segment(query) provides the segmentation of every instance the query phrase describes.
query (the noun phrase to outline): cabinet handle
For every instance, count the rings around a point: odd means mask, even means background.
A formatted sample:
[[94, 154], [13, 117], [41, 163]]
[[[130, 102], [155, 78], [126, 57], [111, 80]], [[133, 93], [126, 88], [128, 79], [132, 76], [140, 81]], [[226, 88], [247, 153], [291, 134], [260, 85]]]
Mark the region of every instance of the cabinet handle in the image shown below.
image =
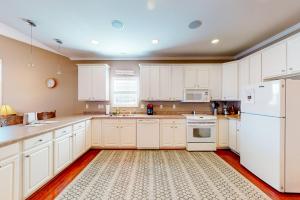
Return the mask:
[[293, 68], [289, 68], [289, 70], [293, 70]]
[[1, 168], [2, 168], [1, 164], [0, 167]]
[[281, 72], [285, 72], [285, 70], [281, 70]]
[[42, 139], [37, 140], [40, 142], [41, 142], [44, 140]]
[[27, 158], [28, 158], [31, 156], [29, 155], [24, 156]]

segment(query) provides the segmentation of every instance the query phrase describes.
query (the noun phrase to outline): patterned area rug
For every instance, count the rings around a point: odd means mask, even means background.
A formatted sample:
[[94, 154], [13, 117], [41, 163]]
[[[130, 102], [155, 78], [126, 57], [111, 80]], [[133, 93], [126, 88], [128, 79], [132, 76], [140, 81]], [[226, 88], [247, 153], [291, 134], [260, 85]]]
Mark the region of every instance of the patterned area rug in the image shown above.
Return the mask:
[[125, 150], [105, 150], [100, 152], [97, 156], [83, 171], [56, 199], [61, 200], [68, 199], [72, 200], [77, 199], [95, 200], [106, 199], [124, 200], [139, 199], [158, 199], [163, 200], [168, 199], [223, 200], [255, 200], [270, 199], [266, 195], [229, 165], [215, 154], [210, 152], [189, 152], [182, 150]]

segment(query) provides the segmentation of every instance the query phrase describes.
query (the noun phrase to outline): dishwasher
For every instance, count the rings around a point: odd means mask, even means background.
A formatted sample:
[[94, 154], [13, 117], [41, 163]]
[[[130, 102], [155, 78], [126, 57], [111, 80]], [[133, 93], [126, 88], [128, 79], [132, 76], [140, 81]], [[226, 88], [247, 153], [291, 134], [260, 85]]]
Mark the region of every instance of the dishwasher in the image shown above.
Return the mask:
[[137, 148], [140, 149], [159, 149], [159, 119], [141, 119], [137, 120]]

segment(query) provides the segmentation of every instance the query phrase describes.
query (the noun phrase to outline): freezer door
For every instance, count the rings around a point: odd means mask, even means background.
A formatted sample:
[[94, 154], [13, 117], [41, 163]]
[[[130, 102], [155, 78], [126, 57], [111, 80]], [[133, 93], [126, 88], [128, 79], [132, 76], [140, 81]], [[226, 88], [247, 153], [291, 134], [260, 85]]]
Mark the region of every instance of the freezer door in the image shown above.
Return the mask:
[[285, 117], [285, 80], [275, 80], [277, 81], [272, 81], [261, 83], [263, 84], [255, 85], [243, 89], [241, 96], [241, 111], [244, 113], [249, 113], [253, 114], [270, 116], [279, 117]]
[[280, 191], [284, 191], [284, 134], [285, 120], [284, 118], [280, 118], [263, 116], [247, 114], [242, 113], [241, 117], [240, 140], [240, 148], [241, 164], [261, 179], [277, 190]]

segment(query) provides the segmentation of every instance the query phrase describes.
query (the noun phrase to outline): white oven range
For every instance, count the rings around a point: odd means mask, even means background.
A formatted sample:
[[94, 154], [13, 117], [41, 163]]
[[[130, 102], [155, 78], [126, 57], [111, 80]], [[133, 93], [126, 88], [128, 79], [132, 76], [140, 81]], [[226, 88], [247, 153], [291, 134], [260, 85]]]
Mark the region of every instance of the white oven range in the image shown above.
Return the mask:
[[210, 115], [185, 115], [187, 120], [187, 150], [190, 151], [216, 151], [216, 128], [217, 120], [216, 116]]

